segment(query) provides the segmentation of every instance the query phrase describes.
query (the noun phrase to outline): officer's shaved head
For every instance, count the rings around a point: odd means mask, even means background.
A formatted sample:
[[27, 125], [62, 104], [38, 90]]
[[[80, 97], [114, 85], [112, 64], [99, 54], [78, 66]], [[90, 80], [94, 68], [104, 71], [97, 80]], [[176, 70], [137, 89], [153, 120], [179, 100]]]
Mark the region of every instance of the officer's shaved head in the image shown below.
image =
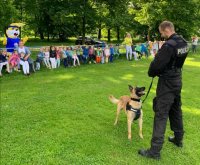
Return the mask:
[[159, 25], [159, 29], [163, 31], [167, 28], [168, 29], [172, 29], [170, 30], [174, 31], [174, 26], [172, 22], [168, 21], [164, 21]]
[[159, 30], [161, 34], [164, 38], [168, 38], [171, 34], [175, 33], [174, 26], [172, 22], [168, 21], [163, 21], [159, 26]]

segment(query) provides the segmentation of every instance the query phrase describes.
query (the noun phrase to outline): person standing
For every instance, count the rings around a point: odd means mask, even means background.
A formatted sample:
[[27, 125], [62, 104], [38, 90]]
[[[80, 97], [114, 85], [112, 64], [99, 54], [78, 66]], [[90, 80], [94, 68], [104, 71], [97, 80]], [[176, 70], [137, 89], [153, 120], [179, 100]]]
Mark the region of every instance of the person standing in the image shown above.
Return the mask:
[[184, 146], [182, 142], [184, 133], [182, 117], [181, 102], [182, 75], [182, 68], [185, 60], [187, 56], [189, 50], [188, 45], [185, 39], [175, 33], [173, 22], [165, 21], [160, 24], [159, 29], [160, 32], [163, 37], [166, 38], [166, 41], [156, 55], [154, 59], [151, 63], [149, 68], [148, 75], [152, 77], [158, 76], [159, 78], [156, 91], [156, 96], [153, 101], [153, 109], [155, 113], [154, 117], [153, 132], [151, 142], [151, 148], [146, 150], [142, 149], [137, 152], [142, 156], [155, 159], [160, 159], [160, 152], [162, 148], [164, 141], [164, 136], [166, 128], [167, 121], [169, 116], [170, 125], [171, 129], [174, 133], [174, 137], [170, 137], [167, 139], [178, 147]]
[[195, 53], [196, 53], [197, 46], [198, 42], [198, 37], [193, 37], [192, 40], [192, 52]]
[[126, 48], [126, 56], [127, 60], [132, 60], [132, 46], [131, 48], [132, 44], [132, 39], [130, 33], [127, 33], [127, 34], [124, 40], [123, 44], [125, 44]]

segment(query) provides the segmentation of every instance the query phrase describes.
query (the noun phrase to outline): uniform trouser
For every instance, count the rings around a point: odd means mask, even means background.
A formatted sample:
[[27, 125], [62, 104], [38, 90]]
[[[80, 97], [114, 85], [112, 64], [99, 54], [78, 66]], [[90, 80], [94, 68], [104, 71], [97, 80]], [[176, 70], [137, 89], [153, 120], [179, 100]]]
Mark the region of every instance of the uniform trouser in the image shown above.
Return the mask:
[[153, 102], [153, 109], [155, 113], [154, 119], [153, 132], [151, 143], [151, 150], [155, 153], [160, 153], [162, 146], [164, 142], [164, 136], [166, 128], [167, 121], [169, 116], [170, 126], [172, 131], [174, 131], [175, 138], [177, 142], [178, 142], [182, 141], [184, 132], [183, 129], [182, 113], [181, 106], [181, 95], [180, 97], [182, 83], [181, 82], [181, 78], [174, 79], [170, 80], [159, 78], [156, 94], [157, 95]]
[[132, 47], [130, 46], [126, 46], [126, 57], [128, 61], [129, 59], [129, 55], [130, 57], [130, 61], [132, 58]]

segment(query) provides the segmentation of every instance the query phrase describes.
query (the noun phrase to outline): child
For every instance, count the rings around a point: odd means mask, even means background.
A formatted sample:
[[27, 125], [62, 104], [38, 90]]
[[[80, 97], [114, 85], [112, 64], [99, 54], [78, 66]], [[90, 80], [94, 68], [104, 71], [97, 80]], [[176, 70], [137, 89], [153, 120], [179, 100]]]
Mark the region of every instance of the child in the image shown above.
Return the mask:
[[44, 52], [44, 59], [43, 59], [45, 64], [47, 68], [51, 69], [51, 68], [49, 60], [50, 55], [48, 47], [47, 46]]
[[138, 55], [138, 58], [141, 59], [142, 55], [141, 51], [141, 47], [140, 43], [136, 45], [135, 50]]
[[56, 66], [59, 67], [60, 67], [60, 55], [61, 51], [60, 53], [60, 48], [58, 47], [56, 47]]
[[114, 48], [112, 44], [110, 46], [110, 55], [109, 60], [112, 64], [113, 60], [114, 52]]
[[76, 50], [76, 52], [80, 62], [83, 63], [84, 63], [83, 52], [82, 48], [79, 46], [78, 46]]
[[107, 64], [109, 62], [110, 50], [107, 44], [104, 50], [104, 52], [106, 60], [105, 60]]
[[96, 63], [95, 59], [94, 50], [93, 46], [90, 46], [89, 51], [89, 64], [91, 64], [91, 62]]
[[62, 48], [61, 46], [59, 49], [60, 53], [60, 57], [63, 59], [63, 63], [65, 68], [68, 67], [67, 58], [66, 52], [64, 51], [65, 49], [65, 47]]
[[20, 63], [20, 58], [16, 49], [15, 49], [12, 55], [9, 60], [9, 64], [12, 66], [10, 66], [11, 70], [14, 68], [14, 70], [19, 71], [18, 69], [19, 61]]
[[74, 66], [76, 67], [76, 60], [78, 64], [79, 67], [80, 65], [80, 63], [78, 57], [76, 53], [77, 48], [75, 46], [73, 51], [72, 51], [73, 65]]
[[84, 46], [83, 49], [83, 56], [84, 64], [88, 63], [87, 62], [88, 57], [89, 53], [89, 50], [87, 46]]
[[118, 57], [116, 57], [117, 59], [120, 55], [119, 50], [119, 44], [116, 44], [114, 48], [114, 55]]
[[54, 46], [50, 46], [50, 60], [52, 69], [56, 68], [56, 51]]
[[159, 48], [158, 41], [155, 40], [153, 44], [153, 55], [154, 57], [157, 53]]
[[135, 48], [137, 47], [134, 45], [132, 45], [132, 53], [134, 56], [135, 61], [139, 60], [137, 58], [137, 54]]
[[23, 69], [24, 75], [25, 75], [29, 76], [30, 74], [29, 68], [29, 64], [26, 58], [25, 59], [25, 54], [26, 53], [22, 52], [20, 54], [20, 66], [21, 64]]
[[98, 49], [96, 51], [96, 63], [100, 63], [101, 62], [102, 50], [99, 46]]
[[42, 46], [40, 49], [40, 51], [37, 56], [36, 61], [36, 70], [40, 70], [40, 64], [43, 60], [44, 62], [44, 51]]
[[73, 59], [72, 58], [73, 54], [72, 47], [67, 47], [66, 49], [66, 53], [67, 57], [68, 67], [72, 66], [72, 61]]
[[9, 66], [9, 64], [7, 60], [7, 51], [5, 50], [2, 51], [1, 49], [0, 54], [0, 76], [2, 76], [2, 72], [1, 72], [4, 65], [6, 65], [7, 69], [7, 72], [10, 73]]

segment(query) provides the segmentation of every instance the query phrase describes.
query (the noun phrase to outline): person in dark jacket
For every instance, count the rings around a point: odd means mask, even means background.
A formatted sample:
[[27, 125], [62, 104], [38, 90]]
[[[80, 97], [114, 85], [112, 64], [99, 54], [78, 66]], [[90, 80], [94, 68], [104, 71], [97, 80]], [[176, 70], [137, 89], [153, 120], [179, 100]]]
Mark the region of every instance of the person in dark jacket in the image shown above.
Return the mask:
[[56, 64], [57, 66], [56, 61], [56, 50], [54, 46], [50, 46], [50, 57], [51, 67], [52, 69], [56, 68]]
[[153, 101], [153, 109], [155, 113], [154, 118], [153, 132], [151, 142], [151, 148], [146, 150], [142, 149], [138, 151], [139, 154], [147, 158], [160, 159], [160, 152], [162, 148], [164, 141], [164, 136], [166, 128], [167, 121], [169, 116], [170, 125], [171, 129], [174, 133], [174, 137], [170, 137], [167, 139], [178, 147], [184, 146], [182, 142], [184, 133], [183, 126], [181, 104], [181, 99], [182, 77], [182, 67], [187, 56], [188, 52], [188, 45], [186, 41], [181, 37], [175, 33], [173, 22], [165, 21], [160, 24], [159, 29], [160, 32], [163, 37], [166, 38], [166, 42], [163, 45], [159, 50], [155, 57], [155, 59], [151, 62], [148, 73], [149, 76], [152, 77], [158, 76], [159, 78], [157, 86], [156, 95]]
[[2, 75], [2, 69], [4, 65], [7, 67], [7, 73], [10, 73], [9, 64], [7, 58], [7, 51], [5, 50], [0, 50], [0, 78]]

